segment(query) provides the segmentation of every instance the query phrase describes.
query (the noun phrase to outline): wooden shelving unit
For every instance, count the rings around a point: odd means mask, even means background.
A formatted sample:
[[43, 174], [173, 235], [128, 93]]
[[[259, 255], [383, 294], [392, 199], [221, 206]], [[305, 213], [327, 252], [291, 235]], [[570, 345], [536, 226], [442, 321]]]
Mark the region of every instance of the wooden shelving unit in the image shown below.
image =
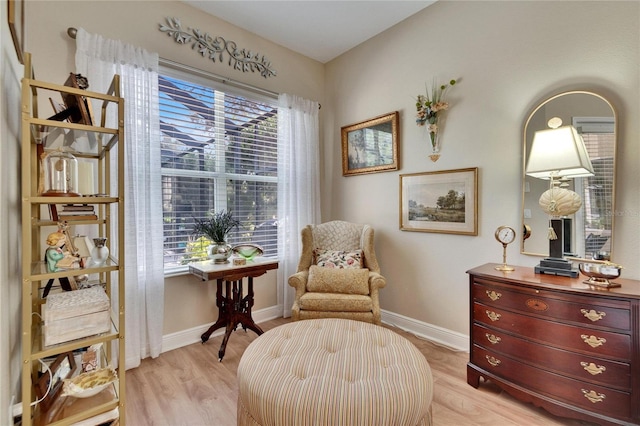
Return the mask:
[[[125, 344], [124, 209], [124, 101], [120, 96], [119, 76], [115, 75], [107, 94], [82, 90], [73, 86], [47, 83], [34, 78], [30, 54], [25, 53], [25, 75], [22, 81], [22, 325], [22, 425], [65, 425], [83, 421], [103, 423], [102, 418], [118, 415], [115, 422], [124, 426], [125, 362]], [[47, 303], [43, 290], [51, 280], [72, 279], [81, 276], [88, 276], [92, 282], [103, 287], [110, 300], [111, 331], [47, 346], [44, 342], [43, 304]], [[63, 397], [59, 394], [44, 408], [42, 403], [37, 403], [38, 393], [35, 384], [46, 372], [42, 371], [41, 360], [50, 360], [66, 353], [78, 354], [86, 348], [100, 343], [103, 366], [117, 366], [118, 380], [97, 395], [89, 398]], [[44, 261], [47, 234], [57, 231], [59, 225], [50, 215], [50, 205], [78, 204], [93, 204], [97, 219], [66, 222], [68, 235], [76, 235], [76, 227], [89, 237], [106, 237], [115, 242], [109, 245], [110, 255], [106, 263], [100, 266], [49, 272]], [[41, 195], [42, 154], [62, 147], [78, 159], [92, 163], [97, 171], [96, 195], [88, 197]], [[38, 114], [38, 100], [70, 97], [85, 100], [90, 109], [92, 104], [101, 106], [98, 119], [89, 123], [76, 120], [62, 121], [52, 113], [45, 119]], [[114, 126], [109, 126], [108, 121], [117, 122]], [[50, 295], [62, 290], [54, 289]], [[75, 374], [80, 372], [77, 364]]]

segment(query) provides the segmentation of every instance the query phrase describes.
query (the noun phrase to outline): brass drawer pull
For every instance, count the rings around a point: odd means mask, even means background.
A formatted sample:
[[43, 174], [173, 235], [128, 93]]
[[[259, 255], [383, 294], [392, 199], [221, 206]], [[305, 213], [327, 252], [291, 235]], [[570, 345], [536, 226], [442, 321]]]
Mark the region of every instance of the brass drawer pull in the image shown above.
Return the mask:
[[584, 316], [585, 317], [593, 322], [595, 322], [602, 319], [606, 316], [606, 312], [597, 312], [593, 309], [589, 310], [585, 309], [581, 309], [580, 311]]
[[490, 364], [495, 367], [499, 366], [501, 363], [501, 361], [492, 356], [488, 355], [485, 355], [486, 358], [489, 363]]
[[592, 335], [591, 336], [585, 335], [581, 335], [581, 337], [585, 343], [589, 345], [594, 348], [601, 346], [605, 343], [606, 343], [606, 339], [604, 338], [598, 338]]
[[502, 315], [495, 312], [487, 310], [486, 309], [486, 314], [488, 317], [490, 319], [495, 322], [499, 320], [501, 316]]
[[495, 345], [501, 341], [501, 338], [496, 336], [492, 334], [486, 333], [486, 337], [489, 342]]
[[582, 362], [580, 364], [584, 369], [585, 370], [591, 374], [594, 375], [600, 374], [606, 371], [606, 367], [600, 365], [596, 366], [594, 363]]
[[486, 290], [486, 293], [489, 298], [493, 301], [497, 301], [502, 295], [501, 293], [493, 291], [494, 290]]
[[606, 398], [605, 394], [598, 393], [592, 390], [589, 391], [585, 389], [581, 389], [583, 394], [587, 399], [593, 403], [601, 402]]

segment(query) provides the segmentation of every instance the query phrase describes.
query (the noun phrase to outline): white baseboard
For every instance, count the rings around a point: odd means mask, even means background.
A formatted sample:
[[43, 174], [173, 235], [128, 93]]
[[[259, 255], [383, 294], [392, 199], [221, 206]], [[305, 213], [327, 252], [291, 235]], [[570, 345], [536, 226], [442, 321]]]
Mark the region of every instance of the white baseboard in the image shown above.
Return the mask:
[[456, 351], [469, 352], [470, 339], [468, 335], [456, 332], [394, 313], [382, 310], [381, 317], [383, 323], [394, 326], [417, 336], [452, 349]]
[[[397, 314], [382, 310], [382, 320], [385, 324], [392, 325], [420, 337], [448, 347], [454, 350], [468, 352], [470, 340], [469, 336], [446, 329]], [[195, 343], [201, 343], [201, 336], [212, 324], [205, 324], [196, 327], [163, 336], [163, 341], [162, 352], [166, 352], [172, 350]], [[252, 313], [254, 320], [257, 324], [273, 319], [282, 317], [283, 307], [280, 305], [259, 310]], [[213, 333], [211, 337], [222, 335], [226, 329], [222, 328]]]
[[[201, 343], [201, 336], [213, 323], [203, 324], [203, 325], [184, 330], [174, 333], [163, 335], [162, 352], [166, 352], [195, 343]], [[281, 305], [267, 308], [255, 311], [252, 312], [252, 316], [256, 324], [273, 319], [282, 317], [283, 308]], [[226, 328], [221, 328], [213, 333], [211, 337], [219, 336], [224, 334]]]

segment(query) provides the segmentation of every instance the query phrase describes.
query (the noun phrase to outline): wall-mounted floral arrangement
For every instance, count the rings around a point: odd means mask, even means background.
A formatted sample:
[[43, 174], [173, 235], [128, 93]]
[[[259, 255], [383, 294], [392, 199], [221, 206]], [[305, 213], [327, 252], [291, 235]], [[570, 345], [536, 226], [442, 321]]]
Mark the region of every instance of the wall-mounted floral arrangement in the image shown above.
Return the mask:
[[449, 103], [445, 101], [445, 95], [448, 89], [456, 84], [457, 80], [451, 79], [448, 84], [438, 85], [434, 82], [430, 91], [426, 87], [426, 95], [421, 94], [417, 96], [416, 103], [416, 121], [417, 125], [422, 127], [426, 126], [428, 132], [431, 149], [430, 159], [435, 162], [439, 159], [441, 146], [440, 137], [442, 121], [442, 113], [449, 109]]

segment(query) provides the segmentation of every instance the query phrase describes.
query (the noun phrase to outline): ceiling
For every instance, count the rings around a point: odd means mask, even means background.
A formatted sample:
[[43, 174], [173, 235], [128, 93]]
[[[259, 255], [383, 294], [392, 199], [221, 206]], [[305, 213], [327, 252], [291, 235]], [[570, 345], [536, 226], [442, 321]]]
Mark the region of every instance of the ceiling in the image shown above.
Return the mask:
[[[325, 63], [432, 4], [438, 0], [378, 1], [293, 0], [287, 1], [255, 0], [215, 1], [193, 0], [181, 1], [262, 37], [320, 62]], [[214, 34], [213, 29], [200, 28]]]

